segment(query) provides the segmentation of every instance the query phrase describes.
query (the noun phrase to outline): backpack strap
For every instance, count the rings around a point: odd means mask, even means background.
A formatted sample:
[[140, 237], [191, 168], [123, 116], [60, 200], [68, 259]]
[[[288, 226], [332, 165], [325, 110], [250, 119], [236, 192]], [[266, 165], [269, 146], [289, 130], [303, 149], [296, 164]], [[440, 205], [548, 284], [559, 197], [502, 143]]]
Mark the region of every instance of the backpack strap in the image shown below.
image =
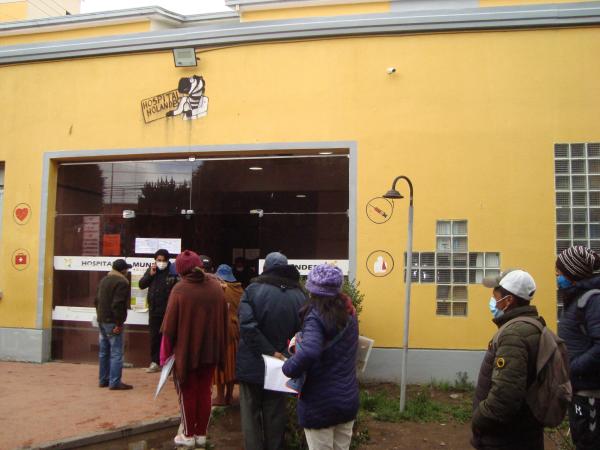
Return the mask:
[[588, 336], [588, 334], [585, 322], [585, 308], [589, 299], [595, 295], [600, 294], [600, 289], [593, 289], [586, 292], [580, 296], [577, 300], [577, 304], [576, 319], [580, 330], [584, 336]]
[[494, 336], [492, 340], [494, 350], [497, 346], [498, 342], [500, 336], [505, 329], [512, 324], [518, 322], [524, 322], [528, 323], [537, 327], [541, 334], [542, 330], [543, 332], [544, 326], [538, 320], [532, 317], [526, 316], [519, 316], [508, 321], [500, 327]]
[[323, 347], [323, 351], [324, 351], [330, 348], [342, 338], [345, 333], [345, 332], [349, 327], [351, 320], [351, 318], [349, 318], [346, 323], [343, 329], [328, 343]]

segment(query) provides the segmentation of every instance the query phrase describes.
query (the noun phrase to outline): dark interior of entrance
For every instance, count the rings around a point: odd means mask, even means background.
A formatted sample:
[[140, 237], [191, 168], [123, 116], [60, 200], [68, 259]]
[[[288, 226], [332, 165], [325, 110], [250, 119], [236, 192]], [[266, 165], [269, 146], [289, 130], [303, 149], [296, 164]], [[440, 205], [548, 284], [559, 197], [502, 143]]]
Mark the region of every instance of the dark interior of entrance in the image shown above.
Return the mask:
[[[232, 264], [235, 255], [246, 252], [247, 264], [258, 270], [258, 259], [273, 251], [281, 251], [291, 259], [348, 259], [349, 160], [347, 155], [306, 155], [302, 156], [271, 156], [244, 158], [219, 158], [63, 164], [59, 166], [55, 226], [55, 255], [70, 256], [150, 257], [150, 254], [136, 254], [136, 238], [164, 238], [181, 239], [181, 247], [211, 256], [216, 265], [223, 263]], [[107, 271], [54, 270], [53, 305], [92, 307], [97, 284]], [[96, 360], [94, 345], [88, 346], [90, 328], [89, 324], [55, 320], [53, 330], [53, 358], [70, 360]], [[132, 327], [129, 344], [129, 359], [142, 365], [146, 364], [145, 329]], [[84, 226], [85, 217], [94, 217], [99, 224], [98, 240], [91, 243]], [[144, 347], [139, 356], [133, 347]]]

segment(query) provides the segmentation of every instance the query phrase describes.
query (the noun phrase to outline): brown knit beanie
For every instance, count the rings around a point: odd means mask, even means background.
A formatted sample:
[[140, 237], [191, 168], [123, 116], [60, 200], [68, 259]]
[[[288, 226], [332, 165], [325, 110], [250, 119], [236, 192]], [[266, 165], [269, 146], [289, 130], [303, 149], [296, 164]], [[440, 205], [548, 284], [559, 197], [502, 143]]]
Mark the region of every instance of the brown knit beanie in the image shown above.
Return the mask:
[[195, 267], [203, 267], [202, 261], [199, 256], [199, 255], [194, 252], [189, 250], [185, 250], [177, 256], [175, 262], [176, 270], [179, 275], [183, 276], [193, 271]]
[[600, 269], [600, 255], [588, 248], [583, 246], [574, 246], [562, 251], [558, 256], [556, 262], [556, 267], [567, 277], [575, 281], [591, 278], [596, 270]]

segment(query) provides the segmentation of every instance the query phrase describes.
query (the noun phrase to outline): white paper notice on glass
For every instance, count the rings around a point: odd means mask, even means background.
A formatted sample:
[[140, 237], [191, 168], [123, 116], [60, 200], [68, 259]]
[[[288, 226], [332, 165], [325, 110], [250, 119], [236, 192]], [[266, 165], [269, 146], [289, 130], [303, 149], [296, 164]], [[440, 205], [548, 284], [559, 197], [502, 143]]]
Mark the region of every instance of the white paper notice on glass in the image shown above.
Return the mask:
[[265, 370], [264, 389], [295, 394], [296, 392], [287, 387], [286, 382], [290, 379], [284, 375], [282, 371], [283, 361], [277, 358], [262, 354], [265, 365]]
[[159, 249], [165, 249], [175, 256], [181, 253], [181, 239], [177, 238], [135, 238], [135, 254], [154, 254]]
[[174, 365], [175, 360], [175, 356], [171, 355], [165, 362], [163, 366], [155, 394], [154, 399], [156, 399], [158, 395], [164, 386], [167, 380], [169, 375], [171, 372]]

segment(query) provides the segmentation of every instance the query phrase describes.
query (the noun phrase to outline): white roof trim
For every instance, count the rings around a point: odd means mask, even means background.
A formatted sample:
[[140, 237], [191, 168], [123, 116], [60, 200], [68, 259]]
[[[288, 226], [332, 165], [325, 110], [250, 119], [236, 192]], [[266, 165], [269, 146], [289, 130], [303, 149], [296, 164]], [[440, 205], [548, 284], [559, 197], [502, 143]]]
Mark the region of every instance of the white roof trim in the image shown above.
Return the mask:
[[0, 46], [0, 65], [35, 61], [56, 60], [72, 58], [166, 50], [181, 47], [207, 47], [248, 43], [349, 36], [460, 31], [594, 26], [600, 26], [600, 2], [588, 2], [551, 5], [532, 5], [528, 6], [408, 12], [294, 19], [238, 23], [234, 21], [205, 22], [199, 26], [143, 33], [98, 37], [65, 41], [31, 43], [9, 46]]
[[186, 16], [155, 6], [148, 7], [70, 15], [0, 23], [0, 35], [23, 33], [45, 32], [69, 28], [74, 29], [84, 27], [99, 26], [117, 23], [139, 22], [145, 19], [171, 23], [174, 27], [181, 26], [187, 26], [205, 22], [230, 19], [236, 19], [240, 16], [235, 11], [230, 11]]
[[255, 10], [276, 9], [280, 9], [300, 7], [313, 7], [333, 5], [340, 5], [366, 3], [373, 3], [387, 0], [225, 0], [226, 6], [242, 10]]

